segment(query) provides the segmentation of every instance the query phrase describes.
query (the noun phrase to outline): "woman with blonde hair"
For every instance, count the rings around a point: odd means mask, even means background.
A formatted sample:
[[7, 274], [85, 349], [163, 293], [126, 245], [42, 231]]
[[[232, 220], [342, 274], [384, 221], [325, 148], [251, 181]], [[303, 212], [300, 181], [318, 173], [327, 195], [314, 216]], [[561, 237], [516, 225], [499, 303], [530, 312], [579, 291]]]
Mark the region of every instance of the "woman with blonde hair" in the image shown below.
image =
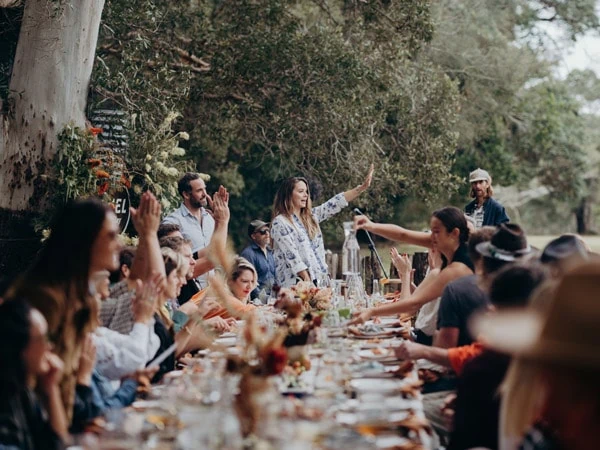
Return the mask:
[[[204, 320], [211, 320], [217, 317], [224, 319], [229, 319], [233, 318], [242, 319], [246, 313], [255, 309], [255, 306], [249, 302], [250, 294], [257, 284], [258, 277], [255, 267], [246, 259], [240, 256], [235, 256], [233, 260], [232, 266], [227, 278], [227, 287], [219, 283], [212, 282], [211, 286], [221, 300], [221, 305], [204, 316]], [[194, 303], [201, 304], [208, 291], [204, 291], [198, 295], [191, 298]]]
[[273, 244], [276, 274], [276, 283], [281, 287], [291, 287], [298, 281], [315, 281], [319, 275], [327, 275], [327, 269], [323, 239], [319, 223], [335, 215], [355, 199], [370, 186], [374, 169], [372, 164], [363, 183], [355, 188], [339, 194], [317, 207], [312, 207], [308, 182], [305, 178], [299, 177], [288, 178], [281, 184], [275, 198], [272, 215], [271, 236]]

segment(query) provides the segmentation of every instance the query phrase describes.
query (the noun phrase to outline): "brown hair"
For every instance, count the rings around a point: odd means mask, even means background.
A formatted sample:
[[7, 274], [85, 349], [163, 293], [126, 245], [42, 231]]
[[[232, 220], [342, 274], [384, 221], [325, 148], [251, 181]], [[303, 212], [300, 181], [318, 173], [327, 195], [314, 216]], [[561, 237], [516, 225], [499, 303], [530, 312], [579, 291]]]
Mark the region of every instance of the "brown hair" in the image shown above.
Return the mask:
[[283, 181], [275, 197], [272, 216], [273, 220], [277, 215], [283, 215], [291, 221], [293, 212], [292, 199], [292, 195], [295, 187], [298, 182], [304, 182], [307, 188], [308, 198], [306, 207], [301, 209], [299, 217], [311, 240], [317, 235], [320, 229], [318, 223], [314, 218], [312, 212], [312, 205], [308, 181], [302, 177], [292, 177]]
[[490, 226], [485, 226], [470, 233], [467, 243], [467, 247], [469, 256], [474, 265], [482, 259], [482, 255], [476, 250], [476, 246], [480, 243], [485, 242], [489, 242], [496, 231], [496, 227]]

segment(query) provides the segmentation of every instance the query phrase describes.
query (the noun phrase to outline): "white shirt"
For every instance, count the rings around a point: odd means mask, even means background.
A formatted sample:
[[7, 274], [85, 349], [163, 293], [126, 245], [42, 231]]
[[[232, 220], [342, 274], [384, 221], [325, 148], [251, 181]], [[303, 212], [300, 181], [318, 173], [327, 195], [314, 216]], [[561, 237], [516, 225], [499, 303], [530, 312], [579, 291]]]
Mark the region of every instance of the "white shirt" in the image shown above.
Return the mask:
[[[311, 280], [316, 280], [318, 274], [327, 274], [327, 268], [322, 234], [320, 228], [315, 238], [311, 239], [299, 218], [293, 215], [291, 220], [282, 215], [278, 215], [272, 222], [271, 235], [275, 262], [276, 282], [280, 287], [290, 287], [296, 285], [297, 274], [304, 270], [308, 271]], [[313, 218], [319, 223], [331, 217], [348, 205], [343, 193], [340, 193], [321, 205], [312, 209]]]
[[[197, 217], [193, 215], [183, 203], [180, 207], [173, 211], [164, 219], [162, 223], [169, 223], [179, 225], [183, 236], [192, 242], [192, 252], [195, 253], [204, 248], [208, 247], [215, 229], [215, 221], [205, 208], [201, 208], [202, 221], [200, 222]], [[207, 287], [207, 277], [212, 271], [195, 278], [202, 288]]]
[[154, 332], [154, 319], [147, 324], [135, 323], [129, 335], [122, 334], [104, 327], [97, 328], [94, 333], [94, 342], [96, 346], [96, 368], [100, 374], [111, 380], [118, 380], [124, 376], [144, 367], [147, 362], [155, 355], [160, 346], [160, 340]]

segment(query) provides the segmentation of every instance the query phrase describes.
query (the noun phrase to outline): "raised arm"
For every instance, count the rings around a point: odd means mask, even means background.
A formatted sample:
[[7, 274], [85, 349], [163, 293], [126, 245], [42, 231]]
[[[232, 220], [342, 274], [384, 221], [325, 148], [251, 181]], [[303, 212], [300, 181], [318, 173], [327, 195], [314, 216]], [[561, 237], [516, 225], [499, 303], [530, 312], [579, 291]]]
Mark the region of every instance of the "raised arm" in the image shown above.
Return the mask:
[[353, 319], [352, 323], [361, 323], [369, 319], [374, 316], [383, 316], [415, 311], [423, 305], [441, 296], [446, 285], [453, 280], [472, 273], [468, 267], [461, 263], [453, 263], [443, 270], [436, 276], [430, 276], [426, 278], [410, 297], [394, 303], [364, 310]]
[[393, 224], [388, 224], [374, 223], [364, 215], [354, 216], [354, 226], [356, 230], [362, 229], [390, 240], [399, 242], [403, 242], [428, 248], [433, 246], [430, 233], [409, 230]]
[[365, 191], [370, 187], [374, 170], [374, 166], [372, 163], [365, 179], [362, 184], [348, 191], [344, 192], [344, 196], [347, 202], [350, 202], [356, 199], [359, 195]]
[[157, 235], [158, 228], [160, 224], [160, 219], [161, 209], [160, 204], [156, 198], [151, 192], [147, 191], [142, 196], [138, 209], [131, 208], [132, 218], [135, 228], [139, 236], [139, 242], [137, 251], [131, 267], [130, 280], [140, 279], [145, 280], [157, 274], [165, 275], [165, 269], [163, 260]]

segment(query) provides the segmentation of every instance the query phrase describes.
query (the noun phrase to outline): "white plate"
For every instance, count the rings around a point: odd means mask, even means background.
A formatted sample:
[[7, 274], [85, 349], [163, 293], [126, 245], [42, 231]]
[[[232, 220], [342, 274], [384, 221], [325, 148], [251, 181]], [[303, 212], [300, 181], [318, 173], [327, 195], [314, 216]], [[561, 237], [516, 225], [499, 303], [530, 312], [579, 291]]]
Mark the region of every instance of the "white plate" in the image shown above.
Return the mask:
[[218, 339], [230, 338], [234, 337], [233, 338], [237, 337], [237, 333], [233, 332], [225, 332], [220, 335], [219, 335]]
[[358, 356], [363, 359], [368, 360], [376, 360], [374, 361], [389, 359], [394, 356], [394, 352], [392, 348], [377, 347], [381, 352], [375, 352], [375, 349], [366, 349], [358, 351]]
[[400, 389], [402, 382], [399, 380], [383, 378], [358, 378], [350, 380], [350, 385], [354, 390], [367, 393], [373, 392], [374, 393], [387, 393], [396, 391]]
[[352, 426], [361, 425], [366, 425], [389, 424], [401, 421], [407, 418], [410, 412], [404, 411], [387, 412], [381, 409], [377, 409], [363, 410], [359, 412], [344, 413], [338, 413], [336, 417], [338, 423], [342, 425]]
[[237, 341], [237, 337], [227, 337], [223, 338], [217, 338], [214, 342], [215, 344], [220, 345], [227, 347], [233, 347], [236, 345]]
[[139, 401], [134, 401], [131, 405], [134, 409], [141, 410], [160, 408], [164, 406], [164, 402], [160, 400], [137, 400]]
[[378, 449], [394, 449], [399, 448], [406, 445], [411, 441], [403, 437], [395, 435], [383, 435], [385, 436], [380, 436], [376, 438], [376, 445]]

